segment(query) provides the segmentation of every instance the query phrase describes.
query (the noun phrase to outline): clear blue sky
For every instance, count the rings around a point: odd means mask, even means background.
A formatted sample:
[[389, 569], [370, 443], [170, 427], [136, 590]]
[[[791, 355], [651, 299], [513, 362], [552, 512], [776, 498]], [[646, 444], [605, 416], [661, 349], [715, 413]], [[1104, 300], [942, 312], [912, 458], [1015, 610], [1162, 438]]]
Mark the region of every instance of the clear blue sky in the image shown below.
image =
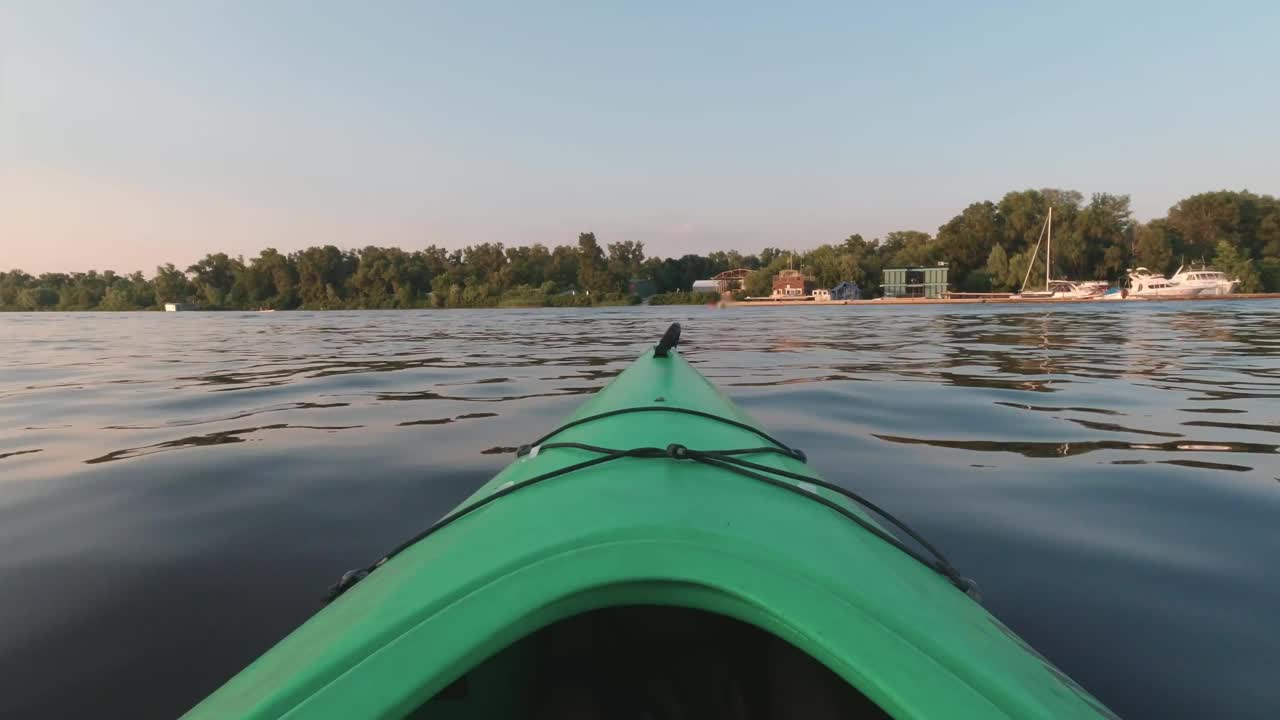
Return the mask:
[[1185, 194], [1223, 188], [1280, 192], [1280, 2], [753, 3], [635, 2], [179, 2], [0, 0], [0, 266], [30, 270], [150, 269], [164, 260], [186, 265], [209, 251], [254, 254], [265, 245], [290, 250], [318, 243], [458, 246], [481, 241], [566, 243], [590, 229], [603, 241], [642, 240], [654, 255], [767, 246], [808, 247], [859, 232], [870, 238], [898, 228], [933, 231], [966, 204], [1022, 188], [1050, 186], [1131, 194], [1138, 218], [1157, 216]]

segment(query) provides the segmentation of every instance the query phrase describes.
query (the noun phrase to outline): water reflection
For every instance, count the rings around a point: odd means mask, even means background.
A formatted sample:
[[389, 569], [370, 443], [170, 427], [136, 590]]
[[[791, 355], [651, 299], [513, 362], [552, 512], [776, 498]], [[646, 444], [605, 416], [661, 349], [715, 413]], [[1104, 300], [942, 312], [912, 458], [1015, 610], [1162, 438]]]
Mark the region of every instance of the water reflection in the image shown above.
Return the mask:
[[1213, 470], [1219, 470], [1233, 472], [1247, 472], [1253, 470], [1253, 467], [1224, 463], [1182, 459], [1176, 460], [1166, 460], [1161, 462], [1165, 464], [1194, 468]]
[[1125, 413], [1115, 410], [1099, 408], [1078, 407], [1070, 406], [1050, 406], [1032, 405], [1016, 403], [1005, 401], [996, 401], [994, 404], [1002, 406], [1039, 412], [1073, 412], [1090, 413], [1106, 415], [1124, 415]]
[[1188, 421], [1181, 423], [1184, 425], [1202, 427], [1211, 427], [1242, 430], [1247, 430], [1259, 432], [1280, 433], [1280, 424], [1261, 424], [1239, 423], [1205, 421]]
[[247, 410], [235, 413], [205, 418], [171, 420], [159, 425], [107, 425], [103, 429], [118, 430], [141, 430], [156, 429], [164, 427], [180, 427], [223, 422], [241, 419], [261, 414], [294, 410], [320, 409], [346, 407], [350, 403], [340, 402], [298, 402]]
[[1137, 434], [1171, 438], [1184, 437], [1181, 433], [1166, 432], [1133, 428], [1113, 423], [1106, 423], [1074, 418], [1068, 418], [1069, 421], [1086, 428], [1103, 431], [1131, 434]]
[[399, 422], [396, 426], [403, 427], [421, 425], [438, 425], [447, 424], [462, 420], [492, 417], [498, 417], [498, 413], [469, 413], [450, 418], [427, 419]]
[[263, 431], [293, 429], [332, 431], [355, 429], [362, 425], [330, 426], [306, 425], [291, 425], [282, 423], [249, 428], [221, 431], [203, 435], [186, 437], [145, 446], [122, 449], [84, 461], [88, 465], [140, 457], [185, 448], [223, 445], [246, 442], [246, 438], [241, 436]]
[[570, 388], [559, 388], [555, 392], [486, 396], [474, 397], [444, 394], [433, 391], [427, 391], [384, 393], [377, 394], [376, 399], [382, 401], [398, 401], [446, 400], [473, 402], [504, 402], [571, 395], [591, 394], [597, 391], [599, 387], [574, 387]]
[[960, 440], [928, 439], [876, 434], [875, 438], [892, 443], [914, 445], [924, 445], [941, 448], [973, 451], [987, 454], [994, 453], [1015, 453], [1031, 458], [1071, 457], [1103, 450], [1134, 450], [1146, 452], [1216, 452], [1262, 454], [1273, 455], [1280, 451], [1280, 446], [1242, 442], [1222, 443], [1172, 441], [1157, 444], [1145, 443], [1130, 443], [1112, 440], [1044, 442]]

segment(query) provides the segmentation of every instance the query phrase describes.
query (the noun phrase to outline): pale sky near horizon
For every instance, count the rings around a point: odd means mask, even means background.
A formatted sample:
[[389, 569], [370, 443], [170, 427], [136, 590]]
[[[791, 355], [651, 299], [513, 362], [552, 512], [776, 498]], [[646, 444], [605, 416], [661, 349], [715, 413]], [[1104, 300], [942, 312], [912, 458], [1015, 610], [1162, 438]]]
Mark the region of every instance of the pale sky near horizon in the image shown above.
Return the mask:
[[603, 241], [642, 240], [651, 256], [770, 246], [807, 248], [857, 232], [871, 238], [896, 229], [935, 230], [967, 204], [1033, 186], [1131, 194], [1137, 218], [1160, 216], [1182, 196], [1220, 188], [1280, 193], [1280, 2], [872, 3], [373, 2], [367, 3], [0, 0], [0, 269], [147, 271], [166, 261], [184, 267], [211, 251], [250, 256], [269, 245], [285, 252], [316, 244], [456, 247], [479, 242], [566, 244], [588, 229]]

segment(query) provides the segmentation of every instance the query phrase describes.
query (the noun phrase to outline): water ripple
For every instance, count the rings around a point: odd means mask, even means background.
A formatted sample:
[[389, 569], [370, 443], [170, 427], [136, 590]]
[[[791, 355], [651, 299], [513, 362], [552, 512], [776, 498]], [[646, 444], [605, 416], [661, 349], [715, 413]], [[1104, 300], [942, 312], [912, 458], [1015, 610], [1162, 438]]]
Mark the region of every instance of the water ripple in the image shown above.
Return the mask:
[[187, 448], [212, 446], [246, 442], [247, 439], [241, 436], [269, 430], [298, 429], [331, 431], [357, 429], [362, 425], [329, 426], [273, 424], [263, 426], [216, 432], [203, 435], [186, 437], [145, 446], [128, 448], [115, 451], [84, 461], [85, 464], [95, 464], [141, 457], [169, 451]]
[[[512, 459], [510, 442], [552, 428], [630, 363], [674, 320], [685, 325], [681, 353], [773, 433], [806, 451], [814, 468], [851, 484], [922, 531], [981, 584], [991, 611], [1124, 717], [1269, 717], [1280, 704], [1280, 690], [1265, 673], [1275, 665], [1280, 597], [1280, 447], [1280, 302], [1226, 302], [1052, 307], [990, 306], [742, 308], [634, 308], [569, 310], [0, 315], [0, 537], [6, 560], [0, 564], [0, 663], [10, 670], [3, 700], [31, 710], [24, 716], [76, 716], [101, 707], [127, 707], [138, 717], [174, 717], [318, 608], [315, 597], [345, 569], [368, 561], [441, 515]], [[64, 692], [68, 666], [76, 667], [77, 693]]]
[[1095, 441], [1067, 441], [1045, 442], [961, 440], [931, 439], [875, 434], [876, 438], [891, 443], [914, 445], [924, 445], [941, 448], [975, 451], [986, 454], [995, 453], [1015, 453], [1031, 458], [1066, 458], [1102, 450], [1129, 450], [1165, 452], [1226, 452], [1231, 453], [1274, 454], [1280, 451], [1280, 446], [1263, 444], [1234, 442], [1227, 443], [1172, 441], [1158, 444], [1138, 443], [1105, 440]]

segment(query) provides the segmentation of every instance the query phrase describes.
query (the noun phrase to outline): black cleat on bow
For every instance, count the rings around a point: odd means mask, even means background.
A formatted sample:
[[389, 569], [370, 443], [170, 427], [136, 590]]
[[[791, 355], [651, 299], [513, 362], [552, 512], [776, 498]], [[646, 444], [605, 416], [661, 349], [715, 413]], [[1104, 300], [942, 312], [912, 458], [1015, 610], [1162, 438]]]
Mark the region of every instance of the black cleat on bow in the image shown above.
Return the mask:
[[654, 357], [667, 357], [668, 351], [676, 347], [680, 341], [681, 327], [678, 322], [670, 325], [654, 349]]

